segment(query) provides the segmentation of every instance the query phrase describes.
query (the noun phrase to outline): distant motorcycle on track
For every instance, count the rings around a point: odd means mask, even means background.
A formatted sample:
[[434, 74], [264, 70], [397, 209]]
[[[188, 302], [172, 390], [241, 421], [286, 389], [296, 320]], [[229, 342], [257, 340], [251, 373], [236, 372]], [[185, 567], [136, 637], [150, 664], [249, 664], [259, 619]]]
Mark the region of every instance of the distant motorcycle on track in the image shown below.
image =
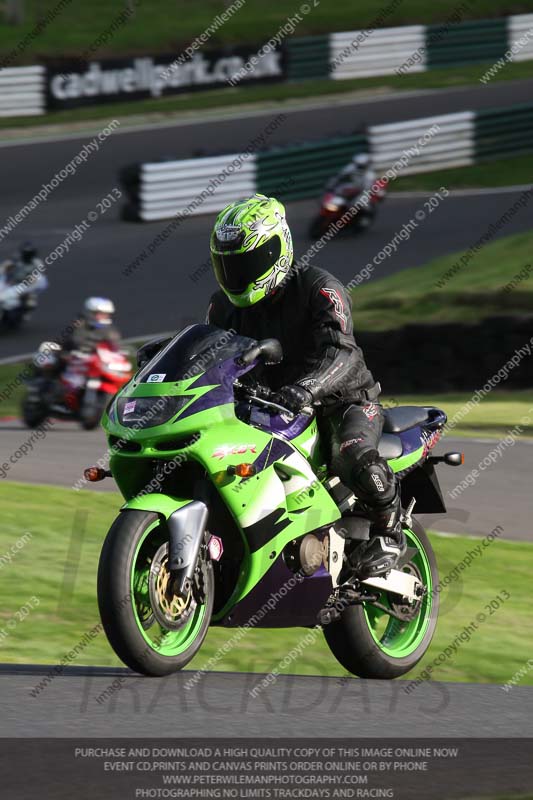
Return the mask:
[[321, 238], [334, 223], [339, 223], [347, 213], [351, 211], [349, 219], [343, 223], [343, 227], [350, 228], [354, 230], [363, 231], [369, 229], [374, 223], [379, 205], [385, 197], [385, 185], [380, 185], [378, 190], [373, 192], [366, 192], [359, 187], [349, 183], [342, 183], [338, 185], [327, 189], [322, 198], [318, 215], [312, 221], [309, 228], [309, 236], [314, 239]]
[[38, 301], [38, 294], [48, 287], [48, 283], [43, 274], [29, 284], [19, 283], [15, 284], [10, 281], [5, 271], [0, 276], [0, 330], [16, 330], [25, 322], [27, 322], [37, 307]]
[[69, 354], [66, 366], [58, 377], [58, 368], [61, 348], [55, 342], [43, 343], [33, 358], [34, 376], [27, 381], [27, 389], [22, 404], [22, 417], [28, 427], [33, 428], [39, 425], [50, 416], [66, 419], [78, 420], [83, 428], [87, 430], [94, 429], [99, 423], [105, 408], [111, 398], [130, 380], [132, 373], [131, 364], [125, 353], [109, 343], [100, 343], [91, 352], [73, 351]]

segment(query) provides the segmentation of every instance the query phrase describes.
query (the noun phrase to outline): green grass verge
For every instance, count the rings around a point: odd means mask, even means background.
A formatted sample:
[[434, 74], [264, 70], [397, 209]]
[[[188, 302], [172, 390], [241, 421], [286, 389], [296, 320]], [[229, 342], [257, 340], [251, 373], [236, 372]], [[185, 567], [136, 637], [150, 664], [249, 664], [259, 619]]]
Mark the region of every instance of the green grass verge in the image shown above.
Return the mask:
[[[174, 50], [182, 47], [206, 30], [215, 17], [231, 5], [230, 0], [204, 0], [195, 4], [182, 0], [160, 0], [149, 2], [141, 0], [137, 5], [135, 14], [126, 20], [100, 50], [99, 54]], [[26, 61], [44, 54], [75, 55], [83, 52], [99, 39], [123, 10], [126, 4], [109, 3], [105, 0], [94, 0], [89, 4], [76, 2], [65, 5], [55, 19], [28, 45], [22, 57]], [[299, 10], [299, 4], [288, 6], [285, 0], [271, 0], [266, 4], [248, 0], [212, 37], [211, 44], [263, 41], [269, 38]], [[382, 10], [372, 0], [359, 0], [355, 8], [352, 0], [338, 0], [333, 4], [321, 1], [296, 23], [296, 36], [371, 27]], [[453, 10], [448, 0], [435, 0], [430, 4], [422, 0], [404, 0], [378, 24], [382, 26], [435, 23], [446, 20]], [[0, 24], [0, 51], [7, 53], [32, 30], [39, 18], [57, 6], [57, 0], [25, 0], [25, 24], [16, 26]], [[533, 0], [477, 0], [465, 14], [464, 19], [484, 18], [533, 11]]]
[[[407, 269], [389, 277], [361, 284], [352, 290], [356, 330], [391, 330], [410, 323], [477, 322], [486, 317], [501, 314], [530, 314], [533, 307], [533, 268], [507, 292], [502, 291], [510, 282], [517, 281], [518, 274], [532, 262], [533, 233], [527, 232], [501, 238], [484, 246], [440, 289], [436, 285], [443, 275], [459, 261], [462, 253], [453, 253], [433, 260], [424, 266]], [[496, 223], [498, 219], [487, 219], [487, 230], [491, 223]], [[509, 208], [515, 200], [509, 197]], [[435, 213], [445, 213], [444, 209]], [[374, 275], [380, 270], [377, 266]]]
[[[449, 434], [455, 436], [467, 436], [489, 438], [501, 438], [521, 422], [533, 407], [533, 390], [507, 391], [498, 389], [485, 396], [480, 404], [476, 404]], [[393, 398], [383, 397], [383, 405], [432, 405], [443, 409], [451, 422], [456, 414], [471, 400], [472, 393], [436, 394], [429, 393], [423, 396], [404, 395]], [[533, 437], [533, 425], [523, 425], [523, 431], [519, 438]]]
[[[157, 119], [159, 114], [168, 117], [183, 112], [219, 108], [231, 109], [250, 104], [272, 103], [278, 112], [284, 101], [324, 97], [334, 97], [356, 92], [368, 93], [371, 97], [391, 91], [448, 88], [475, 84], [491, 64], [487, 63], [441, 69], [401, 76], [383, 76], [339, 81], [323, 80], [304, 81], [284, 84], [217, 89], [164, 97], [159, 99], [112, 103], [51, 113], [38, 117], [23, 117], [0, 119], [0, 128], [31, 128], [59, 124], [77, 123], [92, 120], [106, 120], [136, 115], [149, 115]], [[509, 63], [494, 77], [493, 82], [533, 78], [533, 61]]]
[[[0, 534], [0, 556], [27, 531], [32, 537], [11, 562], [2, 567], [0, 585], [0, 628], [9, 633], [0, 640], [0, 661], [12, 663], [56, 663], [99, 623], [95, 584], [98, 556], [106, 533], [120, 505], [120, 496], [4, 482], [0, 488], [2, 523]], [[439, 654], [484, 607], [493, 596], [505, 589], [512, 596], [503, 607], [487, 619], [470, 641], [459, 648], [456, 656], [435, 670], [432, 676], [434, 680], [506, 683], [531, 655], [528, 642], [530, 577], [533, 566], [533, 544], [496, 541], [442, 594], [442, 611], [435, 638], [428, 655], [410, 677], [414, 678], [428, 661]], [[217, 663], [220, 670], [269, 672], [305, 634], [302, 629], [252, 630]], [[343, 671], [322, 641], [305, 652], [290, 665], [290, 673], [341, 676]], [[475, 543], [471, 539], [433, 535], [432, 541], [436, 551], [442, 577], [449, 573]], [[87, 646], [75, 663], [109, 665], [118, 663], [101, 632]], [[213, 628], [202, 649], [190, 666], [200, 668], [233, 635], [231, 630]], [[33, 594], [41, 603], [23, 620], [10, 629], [8, 623]], [[73, 545], [79, 546], [79, 558], [72, 560]], [[523, 684], [533, 683], [532, 673], [523, 679]]]
[[470, 166], [401, 177], [390, 184], [390, 192], [420, 190], [435, 191], [444, 186], [450, 189], [479, 188], [485, 188], [516, 185], [531, 185], [533, 174], [533, 154], [526, 154], [493, 161], [486, 161]]

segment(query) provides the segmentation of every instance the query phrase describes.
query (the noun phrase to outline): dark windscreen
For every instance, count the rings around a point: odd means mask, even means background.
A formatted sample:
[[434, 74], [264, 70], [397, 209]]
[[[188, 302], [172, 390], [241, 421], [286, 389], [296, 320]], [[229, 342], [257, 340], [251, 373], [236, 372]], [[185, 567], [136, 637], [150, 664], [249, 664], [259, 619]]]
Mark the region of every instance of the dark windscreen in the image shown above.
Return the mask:
[[140, 383], [176, 382], [202, 373], [226, 359], [235, 357], [252, 345], [256, 341], [238, 335], [230, 331], [225, 331], [210, 325], [191, 325], [176, 335], [171, 342], [142, 369], [137, 379]]

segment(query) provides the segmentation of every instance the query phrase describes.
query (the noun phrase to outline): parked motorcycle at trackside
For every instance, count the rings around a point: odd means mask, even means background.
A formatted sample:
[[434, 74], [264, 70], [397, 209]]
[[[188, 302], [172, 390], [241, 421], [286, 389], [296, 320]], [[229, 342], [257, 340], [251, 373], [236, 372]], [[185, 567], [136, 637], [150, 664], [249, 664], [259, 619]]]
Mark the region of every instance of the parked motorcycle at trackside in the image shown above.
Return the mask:
[[402, 483], [403, 526], [409, 547], [398, 566], [383, 576], [358, 580], [345, 556], [353, 554], [369, 536], [370, 524], [358, 499], [327, 469], [313, 409], [295, 415], [278, 403], [269, 388], [248, 384], [244, 376], [261, 364], [278, 363], [282, 357], [280, 343], [271, 339], [259, 342], [206, 325], [191, 325], [166, 343], [148, 344], [139, 351], [140, 370], [115, 398], [102, 418], [111, 453], [110, 470], [90, 466], [85, 472], [86, 480], [97, 481], [112, 475], [126, 500], [103, 545], [98, 570], [98, 602], [103, 626], [113, 650], [132, 670], [159, 677], [183, 668], [199, 650], [210, 626], [303, 627], [321, 626], [330, 649], [344, 668], [357, 675], [373, 678], [396, 678], [413, 668], [429, 647], [436, 625], [439, 605], [437, 564], [429, 539], [413, 515], [414, 504], [422, 514], [446, 510], [434, 468], [437, 463], [461, 464], [461, 454], [431, 455], [447, 419], [439, 408], [407, 406], [386, 410], [385, 430], [378, 448]]
[[22, 402], [22, 417], [26, 425], [31, 428], [38, 427], [48, 416], [78, 420], [84, 429], [91, 430], [99, 424], [104, 410], [109, 401], [132, 377], [132, 367], [126, 353], [107, 342], [102, 342], [89, 352], [80, 350], [69, 353], [66, 367], [60, 370], [61, 348], [56, 342], [44, 342], [32, 359], [34, 375], [26, 381], [26, 392]]

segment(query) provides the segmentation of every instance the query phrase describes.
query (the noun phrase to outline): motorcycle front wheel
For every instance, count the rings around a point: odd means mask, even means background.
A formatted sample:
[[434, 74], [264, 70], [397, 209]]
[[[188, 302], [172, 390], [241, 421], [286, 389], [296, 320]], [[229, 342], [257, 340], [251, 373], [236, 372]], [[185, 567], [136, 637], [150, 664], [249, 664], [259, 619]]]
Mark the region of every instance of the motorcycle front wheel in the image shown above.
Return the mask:
[[98, 568], [98, 602], [102, 624], [111, 646], [120, 659], [134, 671], [150, 676], [159, 677], [181, 670], [196, 655], [204, 640], [210, 623], [214, 597], [214, 579], [211, 561], [201, 554], [196, 570], [192, 587], [186, 599], [173, 595], [167, 569], [168, 557], [167, 530], [156, 513], [127, 509], [119, 515], [113, 524], [103, 545]]
[[84, 430], [94, 430], [99, 424], [105, 409], [108, 399], [110, 396], [103, 392], [94, 393], [94, 390], [91, 390], [91, 395], [86, 394], [83, 399], [80, 414], [80, 421], [81, 425]]
[[411, 529], [404, 528], [408, 546], [413, 552], [412, 558], [400, 568], [411, 574], [415, 574], [426, 590], [424, 595], [411, 610], [402, 604], [398, 596], [383, 591], [378, 601], [380, 605], [393, 610], [405, 618], [400, 620], [390, 615], [384, 610], [370, 604], [350, 605], [343, 610], [339, 619], [325, 626], [324, 633], [328, 646], [336, 658], [347, 671], [362, 678], [383, 679], [394, 679], [410, 671], [423, 657], [430, 645], [437, 623], [439, 604], [439, 595], [434, 589], [438, 584], [438, 574], [435, 555], [426, 533], [417, 521], [413, 520]]
[[48, 411], [46, 405], [39, 400], [35, 399], [30, 399], [27, 394], [22, 401], [21, 410], [23, 422], [28, 428], [33, 429], [44, 423], [48, 416]]

